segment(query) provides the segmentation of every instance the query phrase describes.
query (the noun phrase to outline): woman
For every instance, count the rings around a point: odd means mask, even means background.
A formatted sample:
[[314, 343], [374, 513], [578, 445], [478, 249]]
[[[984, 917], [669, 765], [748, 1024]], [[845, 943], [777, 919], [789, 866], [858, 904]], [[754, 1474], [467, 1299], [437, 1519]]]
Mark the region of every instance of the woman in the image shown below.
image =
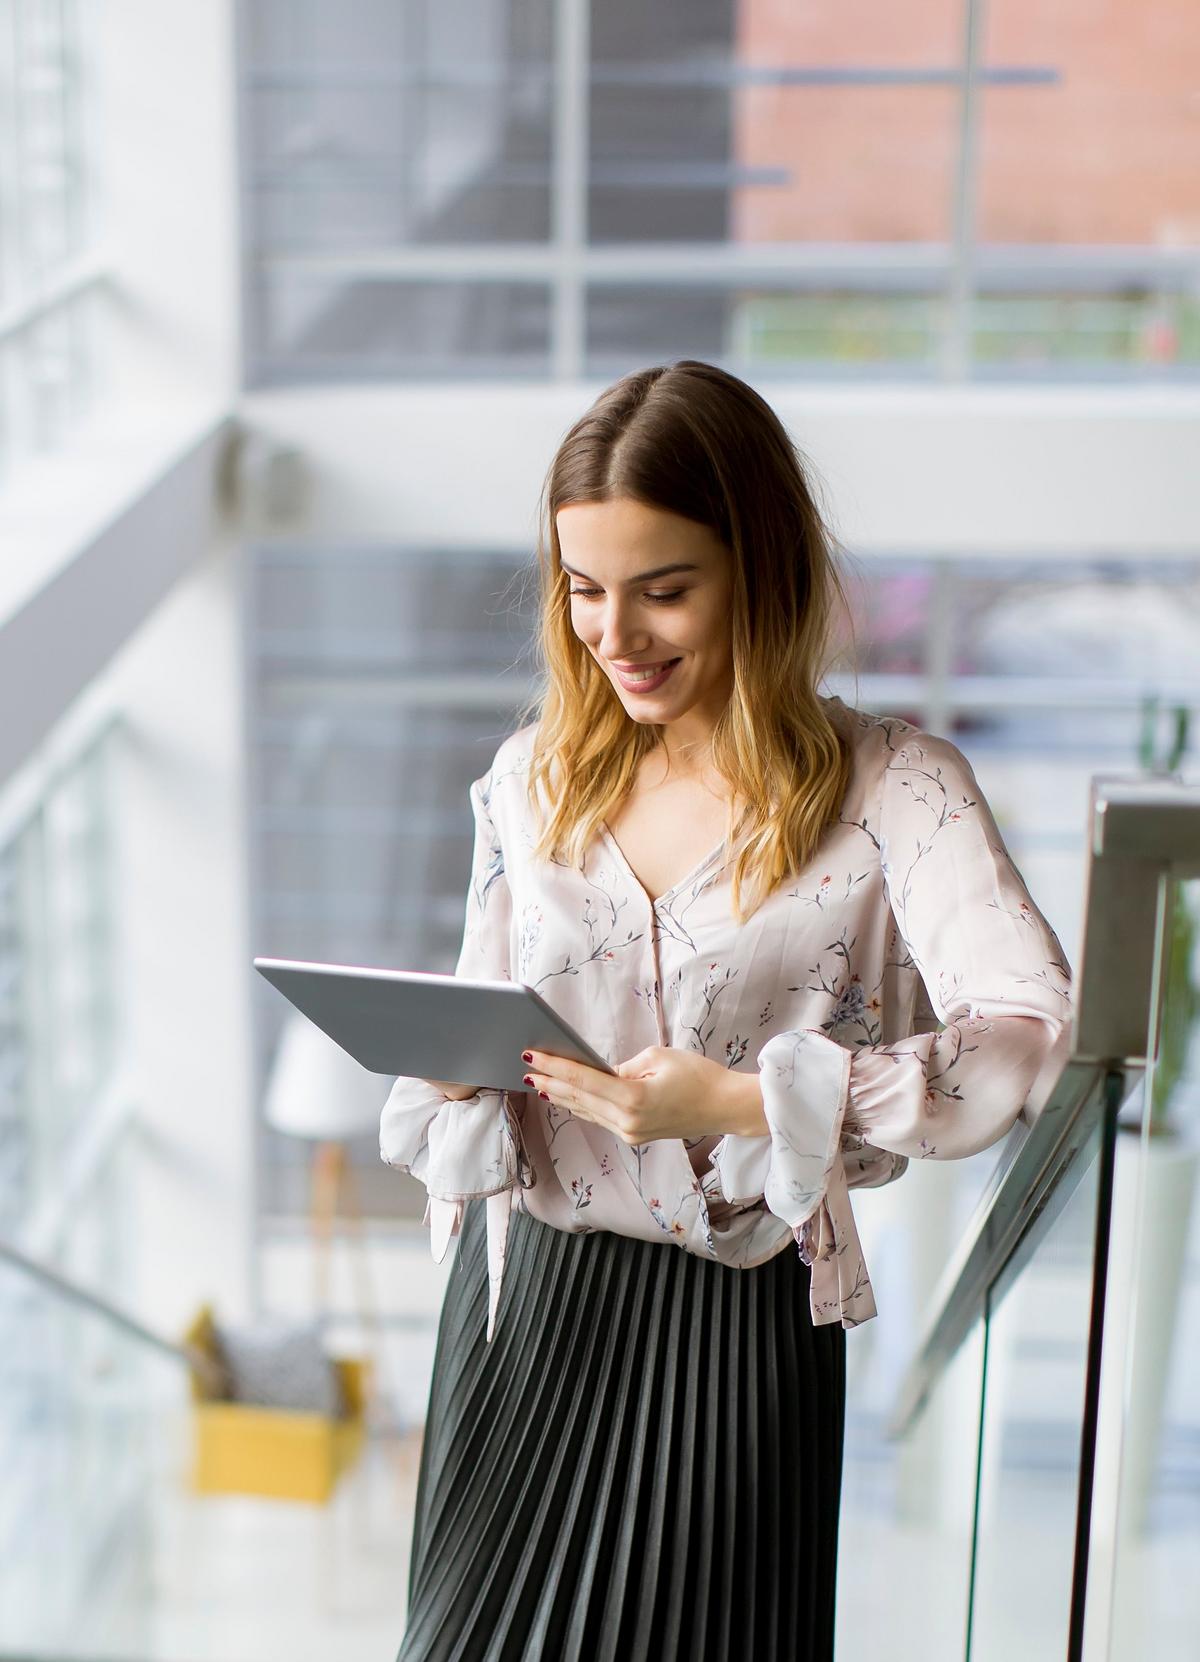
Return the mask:
[[847, 1191], [900, 1177], [909, 1159], [966, 1157], [1004, 1137], [1040, 1073], [1065, 1060], [1071, 976], [1058, 941], [1014, 867], [967, 761], [950, 741], [819, 695], [837, 586], [832, 547], [795, 450], [771, 408], [747, 385], [711, 365], [686, 361], [629, 375], [607, 390], [567, 434], [548, 473], [541, 571], [542, 697], [470, 790], [477, 835], [458, 974], [530, 983], [616, 1067], [615, 1075], [528, 1049], [525, 1094], [400, 1078], [381, 1115], [381, 1157], [427, 1184], [434, 1256], [459, 1239], [439, 1328], [414, 1521], [408, 1624], [397, 1662], [640, 1659], [824, 1661], [832, 1656], [844, 1407], [845, 1331], [877, 1313]]

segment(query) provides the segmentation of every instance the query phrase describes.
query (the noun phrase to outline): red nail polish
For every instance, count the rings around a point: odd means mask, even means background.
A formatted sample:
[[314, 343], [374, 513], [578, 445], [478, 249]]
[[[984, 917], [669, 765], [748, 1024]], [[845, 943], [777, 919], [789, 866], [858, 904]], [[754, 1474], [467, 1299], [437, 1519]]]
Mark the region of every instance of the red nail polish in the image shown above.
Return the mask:
[[533, 1059], [533, 1055], [531, 1051], [524, 1051], [522, 1054], [522, 1060], [529, 1064]]
[[539, 1090], [537, 1094], [540, 1097], [548, 1101], [550, 1100], [547, 1092]]
[[530, 1074], [525, 1074], [523, 1077], [523, 1082], [527, 1085], [534, 1085], [534, 1080]]

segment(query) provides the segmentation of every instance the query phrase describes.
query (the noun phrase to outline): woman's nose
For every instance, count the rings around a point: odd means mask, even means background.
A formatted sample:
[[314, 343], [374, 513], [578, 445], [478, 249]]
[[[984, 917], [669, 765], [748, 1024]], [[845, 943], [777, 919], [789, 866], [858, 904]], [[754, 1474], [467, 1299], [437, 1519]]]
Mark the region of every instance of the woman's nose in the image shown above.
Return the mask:
[[644, 643], [626, 632], [602, 638], [599, 651], [607, 660], [619, 662], [636, 660], [644, 649]]
[[620, 660], [625, 657], [636, 657], [638, 650], [638, 640], [627, 613], [615, 606], [606, 610], [603, 618], [599, 648], [603, 656], [611, 660]]

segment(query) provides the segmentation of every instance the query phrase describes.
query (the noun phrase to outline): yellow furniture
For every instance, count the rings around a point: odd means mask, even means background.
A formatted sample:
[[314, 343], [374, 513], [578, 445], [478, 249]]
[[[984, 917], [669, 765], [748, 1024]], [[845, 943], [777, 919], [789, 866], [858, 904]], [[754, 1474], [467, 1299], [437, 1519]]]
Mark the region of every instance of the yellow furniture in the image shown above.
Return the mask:
[[[334, 1358], [350, 1414], [341, 1420], [317, 1413], [278, 1409], [216, 1399], [196, 1368], [189, 1369], [193, 1410], [193, 1460], [189, 1483], [199, 1493], [239, 1493], [319, 1503], [328, 1502], [338, 1479], [360, 1454], [365, 1435], [365, 1404], [370, 1364], [363, 1359]], [[184, 1339], [215, 1360], [219, 1357], [211, 1306], [204, 1305], [188, 1329]]]

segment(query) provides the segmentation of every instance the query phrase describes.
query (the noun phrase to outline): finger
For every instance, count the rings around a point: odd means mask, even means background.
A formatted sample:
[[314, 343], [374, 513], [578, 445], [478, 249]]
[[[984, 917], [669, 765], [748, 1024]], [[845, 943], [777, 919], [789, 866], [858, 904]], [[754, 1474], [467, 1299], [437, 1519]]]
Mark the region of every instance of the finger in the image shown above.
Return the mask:
[[551, 1080], [560, 1097], [570, 1093], [580, 1095], [593, 1094], [614, 1076], [569, 1058], [558, 1057], [548, 1053], [526, 1052], [534, 1057], [527, 1077], [534, 1079], [541, 1088], [550, 1088], [543, 1085], [544, 1080]]
[[555, 1079], [565, 1085], [578, 1086], [582, 1084], [582, 1074], [596, 1071], [573, 1059], [536, 1051], [524, 1053], [532, 1056], [533, 1060], [530, 1066], [531, 1072], [540, 1073]]

